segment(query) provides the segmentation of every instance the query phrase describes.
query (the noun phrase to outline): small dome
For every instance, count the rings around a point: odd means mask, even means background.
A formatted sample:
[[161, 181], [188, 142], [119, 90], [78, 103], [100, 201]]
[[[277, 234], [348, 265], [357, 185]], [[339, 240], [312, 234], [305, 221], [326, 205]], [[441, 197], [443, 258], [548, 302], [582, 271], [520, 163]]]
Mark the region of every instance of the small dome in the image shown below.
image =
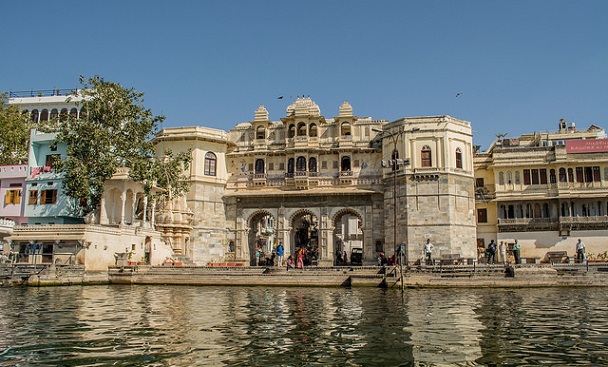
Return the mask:
[[344, 103], [340, 106], [339, 111], [339, 116], [342, 117], [346, 117], [353, 116], [353, 111], [352, 106], [347, 102], [349, 101], [344, 101]]
[[268, 121], [269, 117], [269, 114], [267, 110], [264, 106], [265, 105], [260, 105], [260, 107], [255, 111], [254, 116], [254, 121]]
[[308, 115], [318, 117], [320, 116], [320, 108], [316, 103], [312, 101], [310, 97], [298, 97], [295, 102], [288, 106], [286, 110], [287, 116], [306, 116]]

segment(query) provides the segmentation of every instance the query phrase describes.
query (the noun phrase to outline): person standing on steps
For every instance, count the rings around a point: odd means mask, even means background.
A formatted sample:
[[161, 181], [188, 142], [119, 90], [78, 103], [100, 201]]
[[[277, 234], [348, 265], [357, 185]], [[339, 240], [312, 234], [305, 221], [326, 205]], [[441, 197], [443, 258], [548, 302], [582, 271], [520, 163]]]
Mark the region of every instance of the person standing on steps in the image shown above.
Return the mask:
[[277, 265], [278, 267], [282, 267], [283, 260], [284, 254], [284, 248], [281, 242], [280, 242], [276, 249], [276, 253], [278, 258], [277, 263]]
[[578, 239], [576, 246], [577, 263], [583, 263], [585, 258], [585, 246], [581, 239]]
[[521, 262], [520, 254], [521, 248], [521, 246], [517, 239], [515, 239], [515, 243], [513, 245], [513, 253], [515, 260], [515, 264], [520, 264]]
[[433, 265], [432, 258], [432, 252], [434, 247], [430, 241], [428, 238], [424, 246], [424, 251], [426, 259], [426, 264], [429, 265]]

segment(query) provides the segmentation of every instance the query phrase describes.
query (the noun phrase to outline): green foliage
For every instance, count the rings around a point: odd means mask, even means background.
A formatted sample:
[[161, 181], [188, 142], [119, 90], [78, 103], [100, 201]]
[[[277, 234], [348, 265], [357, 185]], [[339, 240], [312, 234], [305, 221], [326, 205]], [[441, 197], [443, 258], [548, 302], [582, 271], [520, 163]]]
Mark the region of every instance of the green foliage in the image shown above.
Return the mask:
[[13, 105], [6, 104], [6, 94], [0, 94], [0, 164], [4, 165], [21, 164], [27, 163], [28, 157], [30, 129], [32, 126], [29, 114], [20, 112], [18, 107]]
[[[116, 83], [106, 81], [97, 75], [85, 82], [81, 76], [82, 89], [79, 93], [84, 98], [76, 104], [85, 110], [80, 119], [59, 122], [58, 134], [54, 144], [62, 142], [67, 145], [67, 158], [60, 162], [59, 170], [65, 173], [64, 188], [68, 195], [80, 201], [84, 215], [97, 209], [101, 200], [105, 181], [111, 178], [119, 167], [129, 167], [133, 179], [144, 183], [149, 193], [153, 183], [169, 185], [176, 181], [176, 187], [187, 191], [187, 186], [181, 183], [180, 171], [177, 175], [176, 169], [162, 170], [164, 162], [153, 159], [155, 151], [152, 142], [158, 123], [164, 120], [164, 116], [155, 116], [143, 104], [143, 94], [131, 88], [127, 89]], [[158, 176], [162, 173], [168, 173], [172, 176], [167, 180]], [[169, 161], [180, 159], [183, 163], [183, 158], [180, 154], [175, 158], [171, 155]]]

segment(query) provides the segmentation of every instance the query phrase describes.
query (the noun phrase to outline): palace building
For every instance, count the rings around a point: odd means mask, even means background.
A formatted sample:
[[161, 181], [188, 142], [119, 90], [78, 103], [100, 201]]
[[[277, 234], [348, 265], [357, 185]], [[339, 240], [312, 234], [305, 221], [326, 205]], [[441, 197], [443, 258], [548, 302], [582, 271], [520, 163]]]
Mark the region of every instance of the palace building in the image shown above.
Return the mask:
[[279, 243], [284, 245], [287, 256], [304, 247], [310, 265], [329, 266], [350, 258], [362, 264], [375, 264], [379, 252], [392, 256], [397, 246], [403, 249], [412, 264], [422, 258], [422, 244], [430, 238], [438, 255], [445, 254], [472, 260], [476, 255], [476, 239], [472, 136], [470, 123], [447, 116], [436, 116], [405, 118], [392, 122], [356, 116], [351, 105], [346, 101], [339, 107], [337, 116], [330, 118], [323, 116], [318, 105], [308, 97], [299, 97], [286, 110], [286, 116], [279, 121], [271, 121], [267, 110], [262, 105], [254, 112], [253, 120], [238, 124], [228, 132], [200, 127], [167, 128], [162, 130], [155, 140], [158, 155], [167, 149], [178, 151], [193, 149], [193, 159], [190, 175], [192, 186], [186, 198], [187, 204], [193, 213], [192, 230], [180, 251], [195, 264], [222, 262], [254, 264], [256, 250], [264, 261]]

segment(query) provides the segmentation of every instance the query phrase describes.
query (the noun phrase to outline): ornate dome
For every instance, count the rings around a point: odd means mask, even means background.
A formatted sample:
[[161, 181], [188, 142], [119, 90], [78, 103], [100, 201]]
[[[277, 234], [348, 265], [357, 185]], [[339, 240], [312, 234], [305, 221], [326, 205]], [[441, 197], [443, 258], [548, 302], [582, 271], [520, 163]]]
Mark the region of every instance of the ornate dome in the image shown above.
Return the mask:
[[312, 101], [310, 97], [302, 97], [297, 98], [295, 102], [288, 106], [286, 110], [287, 116], [304, 116], [308, 115], [317, 117], [320, 116], [320, 108], [316, 103]]
[[353, 116], [353, 109], [351, 105], [350, 105], [348, 101], [344, 101], [342, 105], [340, 106], [339, 111], [339, 116], [342, 117], [346, 117]]

